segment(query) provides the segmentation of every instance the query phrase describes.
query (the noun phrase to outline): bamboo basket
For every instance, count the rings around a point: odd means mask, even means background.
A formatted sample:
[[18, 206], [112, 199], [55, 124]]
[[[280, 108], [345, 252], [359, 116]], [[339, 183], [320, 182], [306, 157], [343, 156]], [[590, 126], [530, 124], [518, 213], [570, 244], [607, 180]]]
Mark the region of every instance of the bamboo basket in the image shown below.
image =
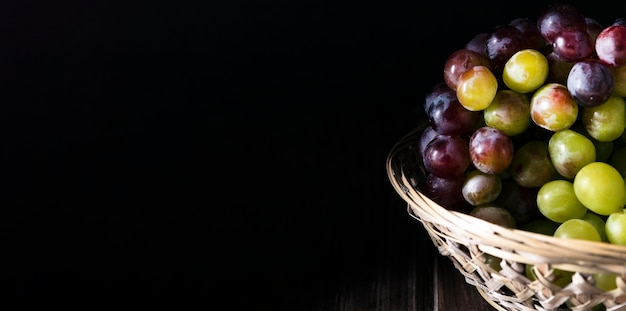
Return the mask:
[[[391, 184], [407, 205], [408, 214], [423, 225], [440, 255], [448, 257], [470, 286], [474, 286], [487, 302], [497, 310], [544, 310], [626, 310], [626, 246], [614, 245], [607, 243], [579, 240], [566, 240], [518, 229], [511, 229], [496, 225], [461, 212], [448, 210], [431, 200], [419, 191], [417, 181], [426, 176], [421, 160], [418, 156], [418, 140], [425, 125], [411, 131], [394, 145], [387, 158], [386, 168]], [[595, 273], [617, 273], [617, 288], [609, 291], [604, 291], [595, 286], [593, 277]], [[564, 286], [555, 284], [554, 277], [558, 270], [573, 273], [570, 283]], [[489, 255], [501, 259], [499, 271], [487, 263]], [[525, 274], [526, 265], [531, 265], [535, 277], [532, 281]]]

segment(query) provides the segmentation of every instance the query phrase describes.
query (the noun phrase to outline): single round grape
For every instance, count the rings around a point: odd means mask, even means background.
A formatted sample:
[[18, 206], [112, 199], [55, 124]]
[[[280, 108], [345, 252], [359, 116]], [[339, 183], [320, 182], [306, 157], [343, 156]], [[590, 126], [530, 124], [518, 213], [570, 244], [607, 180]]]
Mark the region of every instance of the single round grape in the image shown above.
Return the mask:
[[614, 24], [603, 29], [595, 40], [595, 48], [597, 56], [602, 62], [614, 67], [626, 65], [626, 25]]
[[601, 242], [601, 238], [600, 235], [594, 226], [590, 223], [584, 220], [580, 219], [570, 219], [563, 222], [556, 230], [553, 236], [558, 238], [569, 239], [575, 239], [593, 241]]
[[573, 65], [567, 79], [567, 88], [579, 104], [584, 107], [595, 106], [602, 104], [611, 96], [614, 88], [613, 76], [610, 67], [596, 60], [589, 59], [577, 62]]
[[601, 239], [601, 241], [605, 242], [609, 242], [607, 237], [605, 228], [606, 228], [605, 220], [603, 218], [596, 214], [592, 212], [588, 211], [584, 216], [579, 219], [581, 219], [586, 221], [592, 224], [596, 229], [600, 235]]
[[592, 279], [593, 278], [595, 283], [595, 287], [596, 287], [604, 291], [609, 291], [613, 290], [617, 288], [617, 283], [616, 279], [620, 276], [618, 274], [610, 273], [596, 273], [592, 275]]
[[539, 30], [541, 34], [547, 42], [548, 44], [552, 44], [558, 33], [565, 29], [586, 29], [586, 23], [584, 15], [580, 12], [578, 8], [570, 4], [562, 3], [558, 3], [556, 4], [552, 4], [548, 6], [541, 11], [537, 20]]
[[515, 91], [521, 93], [527, 93], [535, 90], [543, 85], [548, 75], [549, 67], [549, 63], [546, 57], [539, 51], [532, 49], [523, 49], [512, 55], [505, 63], [502, 75], [502, 79], [506, 86]]
[[421, 187], [421, 192], [429, 198], [441, 206], [449, 210], [463, 212], [469, 212], [472, 208], [465, 200], [462, 194], [462, 189], [465, 178], [465, 175], [461, 175], [451, 178], [443, 178], [433, 174], [428, 174], [423, 185]]
[[614, 67], [612, 68], [612, 72], [614, 84], [614, 93], [619, 96], [626, 97], [626, 66], [620, 66], [618, 67]]
[[579, 105], [571, 95], [568, 89], [564, 85], [556, 83], [547, 83], [534, 92], [531, 98], [530, 110], [532, 119], [534, 123], [543, 128], [554, 132], [569, 128], [574, 124], [578, 117]]
[[489, 58], [493, 71], [498, 74], [501, 72], [507, 60], [518, 51], [529, 48], [529, 44], [526, 37], [524, 35], [519, 29], [511, 25], [501, 25], [496, 27], [486, 40], [487, 57]]
[[614, 150], [614, 141], [600, 141], [593, 137], [589, 133], [582, 122], [576, 122], [571, 129], [583, 135], [593, 142], [595, 147], [596, 155], [596, 161], [607, 162]]
[[441, 134], [437, 133], [430, 125], [425, 128], [424, 129], [420, 135], [418, 142], [419, 153], [422, 158], [423, 156], [427, 146], [436, 136], [440, 135]]
[[626, 215], [625, 210], [621, 209], [610, 214], [607, 218], [605, 222], [605, 229], [607, 236], [607, 238], [611, 244], [626, 245]]
[[498, 82], [495, 76], [489, 68], [485, 66], [478, 65], [472, 67], [467, 70], [458, 78], [456, 91], [459, 102], [467, 109], [473, 111], [482, 111], [490, 104], [495, 96], [498, 89]]
[[472, 209], [469, 214], [475, 217], [486, 221], [495, 224], [508, 228], [516, 228], [516, 224], [515, 220], [509, 211], [505, 208], [501, 206], [493, 205], [480, 205], [482, 206], [477, 206]]
[[512, 161], [510, 164], [508, 171], [514, 181], [522, 187], [539, 187], [543, 185], [554, 178], [556, 171], [549, 156], [548, 145], [544, 140], [530, 140], [519, 148], [515, 153]]
[[620, 96], [610, 96], [608, 100], [601, 104], [596, 106], [584, 107], [581, 118], [583, 124], [590, 136], [601, 142], [610, 142], [619, 138], [623, 133], [626, 128], [626, 100]]
[[502, 188], [502, 182], [499, 175], [487, 174], [478, 170], [474, 170], [467, 174], [463, 185], [462, 192], [463, 196], [468, 203], [475, 206], [493, 202], [500, 195]]
[[499, 130], [488, 126], [484, 126], [474, 131], [469, 141], [469, 150], [471, 161], [478, 170], [488, 174], [499, 174], [503, 172], [509, 167], [514, 155], [514, 147], [511, 138]]
[[550, 158], [554, 167], [559, 174], [572, 180], [580, 170], [588, 164], [596, 161], [596, 155], [595, 146], [592, 141], [582, 134], [570, 129], [564, 129], [553, 134], [548, 143], [548, 149]]
[[626, 203], [626, 184], [624, 179], [616, 169], [607, 163], [601, 162], [592, 162], [583, 167], [576, 175], [573, 182], [576, 195], [583, 205], [593, 212], [602, 216], [606, 216], [621, 210]]
[[486, 56], [474, 51], [467, 49], [460, 49], [449, 55], [444, 64], [443, 77], [446, 84], [452, 89], [456, 90], [459, 76], [473, 66], [480, 65], [490, 68], [490, 62]]
[[461, 135], [470, 133], [478, 118], [479, 112], [466, 109], [459, 101], [454, 91], [443, 92], [434, 99], [430, 107], [428, 116], [430, 125], [437, 133], [444, 135]]
[[440, 97], [445, 94], [450, 92], [454, 93], [456, 90], [452, 89], [443, 82], [439, 82], [433, 86], [425, 96], [424, 105], [424, 111], [429, 117], [431, 108], [438, 102], [440, 101]]
[[487, 47], [486, 41], [490, 34], [488, 33], [478, 33], [469, 41], [468, 41], [464, 47], [466, 49], [474, 51], [482, 55], [487, 56]]
[[571, 182], [564, 180], [553, 180], [540, 187], [537, 196], [537, 205], [541, 214], [550, 220], [558, 223], [562, 223], [570, 219], [575, 219], [583, 217], [587, 213], [588, 209], [578, 200], [574, 192], [573, 186]]
[[486, 125], [500, 130], [508, 136], [513, 136], [524, 133], [528, 128], [532, 121], [530, 115], [530, 102], [529, 97], [525, 94], [519, 93], [512, 90], [499, 90], [496, 94], [491, 104], [483, 110], [483, 117]]
[[571, 62], [579, 61], [590, 57], [594, 52], [594, 48], [593, 41], [586, 29], [570, 29], [566, 28], [561, 31], [554, 37], [552, 45], [553, 52], [559, 55], [563, 60]]
[[564, 60], [554, 52], [551, 52], [546, 55], [549, 65], [549, 70], [548, 75], [546, 79], [546, 83], [557, 83], [561, 84], [566, 85], [569, 73], [575, 62], [569, 62]]
[[521, 18], [516, 18], [510, 21], [509, 24], [520, 30], [524, 37], [525, 37], [528, 44], [529, 48], [534, 49], [540, 51], [546, 47], [547, 43], [539, 31], [536, 21], [526, 17], [519, 17]]
[[468, 143], [463, 138], [456, 136], [438, 135], [428, 144], [424, 152], [423, 161], [425, 169], [432, 174], [445, 178], [454, 178], [464, 174], [471, 163], [471, 160], [468, 148]]

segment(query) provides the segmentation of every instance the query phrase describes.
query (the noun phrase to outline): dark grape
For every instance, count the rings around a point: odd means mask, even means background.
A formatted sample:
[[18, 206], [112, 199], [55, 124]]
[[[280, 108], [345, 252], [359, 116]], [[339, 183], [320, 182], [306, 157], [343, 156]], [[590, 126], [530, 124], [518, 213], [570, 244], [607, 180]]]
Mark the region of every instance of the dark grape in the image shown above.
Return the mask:
[[439, 135], [432, 127], [433, 126], [427, 126], [422, 132], [419, 139], [418, 143], [419, 153], [422, 158], [424, 154], [424, 152], [427, 146], [435, 137]]
[[578, 10], [578, 8], [570, 4], [562, 3], [555, 3], [547, 6], [540, 14], [537, 20], [539, 31], [548, 44], [552, 44], [557, 35], [564, 29], [573, 29], [586, 30], [587, 26], [584, 15]]
[[466, 109], [459, 101], [456, 95], [456, 92], [448, 91], [440, 94], [431, 105], [428, 116], [429, 118], [430, 125], [437, 133], [444, 135], [461, 135], [471, 132], [475, 123], [478, 118], [479, 112]]
[[471, 162], [468, 145], [467, 141], [458, 136], [438, 135], [428, 144], [424, 152], [423, 162], [427, 171], [440, 177], [447, 178], [454, 178], [465, 173]]
[[583, 107], [590, 107], [597, 106], [605, 102], [612, 94], [614, 86], [613, 76], [610, 67], [601, 62], [594, 60], [584, 60], [574, 64], [567, 78], [567, 88], [575, 100]]
[[451, 178], [443, 178], [433, 174], [429, 174], [426, 178], [421, 190], [426, 196], [438, 204], [447, 209], [456, 211], [467, 212], [470, 210], [471, 206], [465, 200], [462, 194], [462, 189], [465, 178], [465, 176], [461, 175]]
[[602, 30], [596, 39], [595, 43], [596, 43], [595, 47], [598, 58], [605, 63], [614, 67], [626, 65], [626, 25], [612, 25]]
[[473, 208], [470, 212], [470, 215], [488, 222], [502, 226], [508, 228], [515, 228], [516, 226], [515, 218], [513, 216], [510, 211], [503, 207], [498, 205], [482, 205]]
[[490, 63], [487, 57], [474, 51], [467, 49], [461, 49], [452, 53], [446, 60], [444, 64], [444, 82], [452, 89], [456, 90], [459, 77], [466, 71], [473, 66], [480, 65], [490, 68]]
[[487, 49], [486, 45], [487, 39], [488, 38], [490, 34], [488, 33], [477, 33], [471, 40], [467, 42], [464, 48], [470, 50], [474, 51], [482, 55], [487, 56]]
[[509, 24], [520, 30], [526, 39], [529, 48], [541, 51], [545, 49], [547, 45], [546, 41], [541, 34], [537, 26], [537, 22], [529, 18], [521, 17], [523, 18], [517, 18], [512, 20]]
[[491, 62], [494, 73], [501, 73], [503, 67], [506, 62], [512, 55], [521, 50], [529, 47], [527, 40], [523, 33], [517, 28], [511, 25], [502, 25], [495, 28], [493, 32], [488, 37], [486, 41], [486, 49], [488, 58]]
[[560, 56], [564, 60], [570, 62], [582, 60], [591, 56], [594, 52], [594, 46], [593, 41], [586, 29], [564, 29], [555, 36], [552, 46], [553, 48], [553, 52]]
[[427, 116], [428, 114], [429, 116], [431, 107], [440, 99], [437, 98], [443, 94], [449, 92], [454, 92], [454, 90], [447, 86], [444, 82], [440, 82], [440, 83], [435, 84], [426, 95], [425, 97], [424, 106], [424, 113], [425, 111]]
[[510, 164], [514, 155], [514, 148], [511, 138], [499, 130], [488, 126], [484, 126], [474, 131], [469, 142], [469, 150], [472, 162], [477, 169], [485, 173], [492, 174], [498, 174], [504, 172]]

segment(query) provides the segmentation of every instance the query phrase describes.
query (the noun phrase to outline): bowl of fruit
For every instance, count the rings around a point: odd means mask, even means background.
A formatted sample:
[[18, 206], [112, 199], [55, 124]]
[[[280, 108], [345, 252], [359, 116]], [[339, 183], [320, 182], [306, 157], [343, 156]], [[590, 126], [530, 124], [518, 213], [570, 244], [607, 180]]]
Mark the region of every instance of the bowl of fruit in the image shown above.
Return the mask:
[[568, 3], [547, 5], [535, 18], [519, 18], [477, 35], [451, 54], [442, 65], [442, 80], [424, 96], [423, 108], [428, 120], [401, 138], [390, 151], [386, 162], [389, 180], [400, 197], [407, 202], [407, 213], [423, 225], [441, 255], [448, 257], [470, 285], [474, 286], [489, 303], [499, 310], [626, 310], [626, 19], [618, 18], [605, 26]]

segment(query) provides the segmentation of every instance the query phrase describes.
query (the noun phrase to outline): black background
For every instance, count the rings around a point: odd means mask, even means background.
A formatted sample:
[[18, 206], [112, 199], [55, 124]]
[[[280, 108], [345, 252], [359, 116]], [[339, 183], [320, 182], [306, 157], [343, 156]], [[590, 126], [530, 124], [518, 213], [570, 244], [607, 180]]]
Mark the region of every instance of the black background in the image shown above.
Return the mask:
[[[385, 157], [395, 141], [422, 121], [421, 104], [425, 92], [441, 79], [443, 60], [475, 34], [517, 17], [535, 18], [546, 3], [454, 1], [238, 1], [157, 1], [3, 1], [0, 5], [0, 166], [0, 231], [3, 259], [0, 303], [87, 309], [103, 307], [169, 307], [215, 310], [264, 309], [315, 310], [323, 299], [332, 301], [341, 285], [368, 280], [368, 273], [405, 255], [415, 239], [425, 236], [419, 225], [406, 215], [405, 205], [390, 186], [385, 169]], [[578, 4], [585, 14], [606, 24], [623, 15], [606, 4], [586, 1]], [[424, 258], [431, 258], [436, 251], [427, 245], [422, 251]]]

